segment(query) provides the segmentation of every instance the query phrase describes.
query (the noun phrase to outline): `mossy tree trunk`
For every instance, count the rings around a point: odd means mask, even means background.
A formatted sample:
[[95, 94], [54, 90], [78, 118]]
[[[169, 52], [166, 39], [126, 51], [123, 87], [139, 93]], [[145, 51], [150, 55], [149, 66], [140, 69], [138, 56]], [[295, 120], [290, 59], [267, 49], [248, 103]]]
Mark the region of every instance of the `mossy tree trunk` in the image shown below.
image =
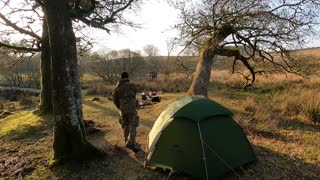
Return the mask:
[[47, 24], [45, 17], [43, 20], [43, 27], [41, 43], [41, 63], [40, 70], [41, 80], [41, 85], [40, 102], [38, 106], [38, 110], [40, 114], [46, 114], [50, 113], [50, 115], [53, 111], [51, 87], [51, 58], [50, 51], [49, 38]]
[[55, 124], [54, 131], [54, 140], [53, 144], [54, 156], [53, 158], [54, 162], [59, 162], [71, 159], [85, 159], [94, 152], [98, 152], [91, 144], [87, 142], [83, 123], [82, 106], [82, 101], [81, 97], [79, 76], [77, 66], [76, 40], [70, 16], [68, 12], [68, 1], [62, 0], [44, 0], [45, 15], [48, 25], [51, 55], [52, 96], [53, 106], [53, 116]]

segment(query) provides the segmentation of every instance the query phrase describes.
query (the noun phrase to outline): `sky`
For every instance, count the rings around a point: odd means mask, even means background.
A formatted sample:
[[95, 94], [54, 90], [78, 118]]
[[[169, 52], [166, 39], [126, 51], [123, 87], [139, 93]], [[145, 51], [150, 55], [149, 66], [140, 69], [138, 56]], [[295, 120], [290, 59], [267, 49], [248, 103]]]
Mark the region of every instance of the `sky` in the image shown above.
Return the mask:
[[[95, 51], [106, 48], [117, 50], [128, 48], [132, 50], [140, 50], [143, 54], [143, 47], [148, 44], [151, 44], [159, 48], [160, 52], [160, 55], [167, 55], [167, 49], [166, 40], [171, 37], [173, 37], [178, 33], [172, 28], [178, 21], [179, 11], [170, 6], [167, 1], [161, 0], [145, 0], [140, 9], [132, 19], [138, 19], [138, 21], [143, 27], [139, 29], [125, 28], [124, 27], [120, 33], [115, 32], [111, 32], [110, 35], [104, 31], [95, 29], [92, 36], [94, 40], [94, 46], [92, 50]], [[311, 47], [320, 47], [320, 34], [316, 37], [310, 37], [306, 40], [306, 44], [302, 47], [306, 48]], [[175, 51], [171, 54], [177, 54]]]
[[[143, 54], [143, 47], [146, 45], [151, 44], [159, 48], [161, 55], [167, 55], [167, 50], [166, 39], [173, 37], [175, 33], [172, 31], [172, 27], [176, 24], [179, 11], [172, 7], [164, 0], [143, 0], [141, 5], [139, 9], [134, 13], [127, 14], [129, 18], [134, 20], [134, 22], [140, 24], [141, 28], [134, 29], [130, 27], [122, 27], [120, 31], [111, 31], [109, 35], [105, 30], [94, 29], [90, 29], [83, 31], [87, 36], [93, 39], [93, 46], [92, 51], [97, 51], [105, 48], [116, 50], [124, 49], [128, 48], [134, 51], [139, 49]], [[19, 23], [18, 25], [22, 27], [24, 26], [20, 20], [19, 15], [11, 16], [11, 20]], [[20, 40], [27, 37], [21, 34], [16, 34], [14, 35], [10, 35], [11, 39]], [[38, 34], [41, 34], [41, 23], [39, 20], [39, 24], [34, 25], [38, 28], [32, 27], [32, 29], [39, 30]], [[12, 6], [17, 5], [15, 6], [20, 7], [23, 5], [18, 2], [11, 2]], [[1, 13], [7, 14], [5, 12], [10, 10], [5, 8], [1, 9]], [[8, 28], [0, 24], [0, 30]]]
[[[141, 28], [135, 29], [128, 27], [123, 27], [120, 32], [112, 31], [110, 35], [105, 31], [97, 29], [91, 29], [87, 35], [91, 38], [93, 38], [93, 47], [92, 51], [98, 51], [106, 48], [116, 50], [124, 49], [128, 48], [134, 51], [139, 49], [143, 54], [143, 47], [149, 44], [151, 44], [159, 48], [160, 52], [160, 55], [167, 55], [167, 50], [166, 39], [176, 36], [179, 33], [172, 28], [178, 21], [179, 11], [169, 5], [166, 0], [144, 0], [142, 5], [136, 12], [135, 14], [129, 14], [130, 19], [134, 19], [137, 23], [141, 24]], [[310, 37], [306, 40], [307, 44], [303, 47], [320, 47], [320, 34], [316, 37]], [[177, 52], [173, 52], [172, 55], [178, 54]], [[41, 25], [39, 25], [39, 29], [41, 29]], [[0, 28], [1, 30], [1, 23]]]
[[121, 49], [128, 48], [132, 50], [140, 50], [143, 54], [143, 47], [148, 44], [151, 44], [159, 48], [161, 55], [167, 55], [167, 49], [166, 40], [171, 37], [177, 32], [172, 31], [174, 25], [177, 21], [178, 15], [178, 11], [169, 5], [166, 1], [160, 0], [149, 0], [144, 2], [141, 6], [140, 10], [135, 15], [138, 22], [142, 27], [138, 29], [134, 29], [129, 27], [123, 28], [120, 33], [115, 32], [111, 32], [110, 35], [104, 31], [100, 30], [95, 30], [92, 36], [94, 40], [94, 44], [93, 51], [96, 51], [100, 49], [107, 48], [118, 50]]

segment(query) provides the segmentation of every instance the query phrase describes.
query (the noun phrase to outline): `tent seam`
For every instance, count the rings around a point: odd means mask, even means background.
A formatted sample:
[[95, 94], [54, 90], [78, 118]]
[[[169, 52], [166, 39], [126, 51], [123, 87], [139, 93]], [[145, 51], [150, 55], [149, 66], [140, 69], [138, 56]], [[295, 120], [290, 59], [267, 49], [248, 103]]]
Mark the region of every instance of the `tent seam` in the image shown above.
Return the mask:
[[202, 135], [199, 122], [196, 124], [198, 125], [198, 129], [201, 143], [202, 147], [203, 155], [204, 165], [205, 163], [206, 178], [208, 180], [209, 178], [208, 177], [208, 173], [206, 159], [204, 147], [202, 136]]

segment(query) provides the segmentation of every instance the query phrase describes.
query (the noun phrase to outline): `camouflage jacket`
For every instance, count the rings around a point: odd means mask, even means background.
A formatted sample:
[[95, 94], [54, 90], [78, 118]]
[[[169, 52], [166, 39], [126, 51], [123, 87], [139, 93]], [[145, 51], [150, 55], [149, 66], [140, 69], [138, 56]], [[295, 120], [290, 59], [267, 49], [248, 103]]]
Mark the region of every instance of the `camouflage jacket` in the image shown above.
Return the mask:
[[128, 112], [132, 112], [136, 111], [136, 97], [137, 89], [135, 84], [131, 83], [130, 82], [128, 79], [121, 79], [116, 86], [114, 91], [113, 94], [113, 101], [117, 108], [121, 110], [122, 113]]

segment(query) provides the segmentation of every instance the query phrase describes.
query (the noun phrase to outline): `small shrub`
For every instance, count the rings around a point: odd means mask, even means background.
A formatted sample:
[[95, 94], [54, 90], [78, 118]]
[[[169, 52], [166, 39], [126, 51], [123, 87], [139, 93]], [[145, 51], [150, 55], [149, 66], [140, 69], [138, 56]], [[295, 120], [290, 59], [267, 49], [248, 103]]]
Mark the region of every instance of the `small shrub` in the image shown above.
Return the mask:
[[17, 95], [17, 99], [19, 102], [19, 104], [26, 106], [31, 106], [33, 104], [33, 100], [31, 95], [27, 93], [21, 93]]
[[31, 106], [33, 103], [32, 97], [27, 97], [25, 98], [24, 98], [20, 100], [19, 101], [21, 105], [27, 106]]
[[316, 102], [309, 101], [311, 102], [305, 103], [304, 104], [302, 108], [302, 113], [307, 119], [312, 121], [315, 122], [320, 122], [320, 102], [314, 103]]
[[13, 103], [8, 103], [4, 105], [4, 109], [6, 109], [12, 111], [16, 109], [15, 104]]

